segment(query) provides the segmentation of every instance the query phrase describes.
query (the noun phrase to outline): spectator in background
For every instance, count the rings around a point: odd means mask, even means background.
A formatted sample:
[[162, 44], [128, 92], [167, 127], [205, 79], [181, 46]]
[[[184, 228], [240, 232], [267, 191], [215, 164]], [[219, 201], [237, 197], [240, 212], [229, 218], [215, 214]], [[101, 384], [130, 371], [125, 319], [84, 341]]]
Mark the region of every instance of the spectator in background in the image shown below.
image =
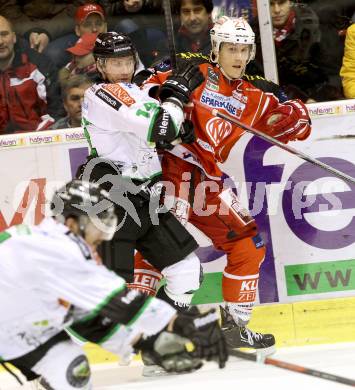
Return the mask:
[[342, 65], [342, 61], [344, 53], [344, 49], [345, 31], [349, 24], [349, 20], [345, 15], [341, 5], [341, 1], [317, 0], [310, 5], [317, 15], [319, 19], [320, 41], [320, 46], [318, 62], [320, 67], [327, 78], [327, 83], [315, 97], [316, 100], [320, 100], [322, 97], [327, 100], [343, 99], [341, 79], [339, 73]]
[[113, 16], [116, 15], [121, 19], [113, 27], [113, 31], [126, 34], [131, 38], [140, 55], [140, 59], [147, 68], [156, 58], [157, 42], [166, 40], [164, 19], [160, 3], [149, 0], [120, 0], [113, 3], [110, 12]]
[[345, 98], [355, 98], [355, 24], [353, 24], [347, 29], [345, 43], [345, 48], [342, 66], [341, 68], [340, 75], [342, 78], [342, 82]]
[[180, 19], [180, 27], [177, 34], [178, 51], [183, 52], [183, 51], [200, 52], [203, 54], [209, 54], [211, 49], [210, 42], [209, 31], [213, 26], [211, 15], [213, 8], [213, 0], [178, 0], [176, 4]]
[[74, 46], [67, 49], [68, 52], [72, 54], [72, 60], [64, 67], [60, 70], [58, 76], [61, 87], [68, 81], [71, 76], [78, 74], [85, 74], [89, 77], [94, 79], [97, 75], [96, 70], [96, 66], [94, 57], [92, 53], [97, 35], [97, 33], [84, 33], [79, 39]]
[[148, 14], [153, 9], [154, 5], [151, 1], [147, 0], [118, 0], [120, 1], [115, 1], [111, 6], [111, 12], [112, 14], [121, 15], [134, 14], [142, 10], [143, 8]]
[[[205, 55], [209, 55], [211, 50], [211, 45], [209, 31], [213, 25], [211, 15], [213, 8], [213, 0], [177, 0], [175, 12], [179, 15], [180, 26], [175, 36], [176, 52], [188, 52], [201, 53]], [[166, 41], [158, 43], [158, 59], [169, 54], [167, 43]]]
[[85, 33], [99, 33], [107, 31], [107, 24], [104, 9], [98, 4], [93, 3], [80, 6], [76, 9], [74, 20], [75, 18], [75, 34], [73, 33], [67, 34], [50, 42], [45, 52], [55, 63], [58, 68], [62, 67], [70, 61], [70, 57], [69, 53], [66, 53], [66, 49], [73, 46], [79, 38]]
[[[327, 82], [327, 78], [320, 66], [320, 38], [319, 21], [315, 12], [308, 6], [304, 4], [300, 5], [295, 5], [289, 0], [270, 0], [270, 6], [279, 78], [279, 84], [285, 91], [290, 98], [298, 98], [305, 102], [316, 101], [315, 96], [320, 88]], [[252, 66], [248, 66], [248, 72], [261, 74], [263, 71], [260, 38], [258, 23], [255, 22], [254, 31], [256, 31], [257, 41], [256, 69], [251, 70]]]
[[47, 129], [54, 122], [53, 118], [57, 116], [58, 108], [60, 105], [58, 98], [58, 87], [56, 70], [54, 66], [46, 57], [30, 48], [25, 48], [18, 42], [11, 22], [2, 16], [0, 16], [0, 92], [1, 99], [0, 106], [0, 134], [28, 131], [35, 131]]
[[52, 129], [57, 129], [79, 127], [81, 126], [81, 106], [84, 96], [85, 90], [90, 87], [93, 83], [87, 76], [83, 75], [73, 75], [68, 81], [62, 89], [62, 94], [64, 107], [67, 114], [65, 117], [59, 119], [52, 127]]
[[96, 4], [85, 4], [85, 5], [78, 7], [75, 14], [75, 21], [76, 25], [75, 28], [75, 32], [78, 37], [82, 36], [85, 33], [98, 33], [107, 31], [107, 23], [105, 19], [105, 14], [103, 9], [100, 5]]
[[5, 17], [13, 23], [16, 32], [18, 36], [24, 36], [29, 47], [34, 49], [41, 53], [45, 50], [50, 40], [57, 36], [70, 31], [73, 27], [72, 17], [70, 17], [70, 13], [73, 6], [64, 0], [60, 1], [50, 0], [0, 0], [0, 14]]
[[[320, 47], [320, 38], [319, 21], [317, 16], [311, 8], [305, 5], [294, 7], [290, 0], [270, 0], [270, 5], [273, 28], [275, 46], [277, 57], [280, 86], [285, 86], [286, 91], [291, 98], [296, 97], [301, 98], [304, 102], [314, 98], [317, 88], [320, 88], [322, 84], [326, 82], [326, 77], [323, 73], [319, 65]], [[301, 91], [297, 91], [299, 87]]]

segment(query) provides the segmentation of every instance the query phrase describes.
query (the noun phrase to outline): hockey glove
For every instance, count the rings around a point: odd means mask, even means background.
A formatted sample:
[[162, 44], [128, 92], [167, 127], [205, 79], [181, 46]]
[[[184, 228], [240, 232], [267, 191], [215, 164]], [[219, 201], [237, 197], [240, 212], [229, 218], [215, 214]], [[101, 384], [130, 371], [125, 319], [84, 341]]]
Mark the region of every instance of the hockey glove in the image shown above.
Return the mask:
[[193, 343], [196, 349], [192, 352], [193, 356], [197, 357], [201, 359], [212, 360], [216, 359], [219, 363], [219, 367], [223, 368], [228, 358], [227, 346], [225, 340], [218, 322], [219, 317], [215, 309], [213, 309], [203, 314], [193, 314], [189, 312], [179, 313], [173, 325], [173, 332], [190, 339]]
[[203, 83], [204, 77], [197, 66], [189, 64], [183, 68], [177, 69], [172, 72], [172, 73], [162, 85], [159, 92], [159, 97], [162, 102], [171, 97], [177, 98], [180, 102], [184, 104], [188, 103], [191, 93], [199, 86]]
[[183, 113], [181, 104], [175, 98], [169, 98], [161, 107], [157, 107], [150, 128], [148, 138], [148, 142], [154, 142], [157, 148], [162, 149], [173, 149], [172, 141], [179, 137], [180, 130], [183, 120]]
[[306, 107], [302, 101], [297, 99], [286, 101], [284, 104], [270, 112], [266, 119], [266, 125], [268, 129], [267, 133], [282, 142], [286, 143], [291, 140], [301, 140], [305, 139], [309, 136], [311, 129], [311, 121]]
[[187, 119], [185, 119], [184, 123], [183, 123], [179, 133], [181, 140], [182, 143], [187, 144], [192, 144], [195, 140], [195, 135], [193, 122]]
[[180, 373], [193, 371], [199, 369], [203, 364], [201, 360], [195, 357], [185, 349], [185, 345], [190, 341], [173, 333], [163, 331], [157, 335], [152, 336], [146, 339], [141, 340], [135, 345], [135, 349], [140, 350], [142, 355], [142, 359], [145, 365], [158, 365], [168, 372]]
[[[192, 144], [195, 140], [195, 136], [194, 127], [192, 121], [188, 120], [185, 120], [183, 124], [182, 124], [180, 128], [180, 132], [178, 133], [178, 137], [171, 141], [160, 139], [156, 141], [156, 145], [157, 149], [164, 150], [169, 150], [173, 149], [176, 144], [181, 143], [188, 144]], [[177, 142], [172, 142], [175, 141]]]
[[154, 122], [149, 134], [149, 141], [155, 143], [157, 148], [171, 150], [174, 146], [173, 141], [180, 138], [179, 143], [192, 143], [195, 139], [194, 128], [192, 122], [189, 120], [182, 121], [184, 116], [180, 102], [175, 98], [171, 97], [164, 102], [160, 108], [157, 108], [157, 112], [155, 116]]

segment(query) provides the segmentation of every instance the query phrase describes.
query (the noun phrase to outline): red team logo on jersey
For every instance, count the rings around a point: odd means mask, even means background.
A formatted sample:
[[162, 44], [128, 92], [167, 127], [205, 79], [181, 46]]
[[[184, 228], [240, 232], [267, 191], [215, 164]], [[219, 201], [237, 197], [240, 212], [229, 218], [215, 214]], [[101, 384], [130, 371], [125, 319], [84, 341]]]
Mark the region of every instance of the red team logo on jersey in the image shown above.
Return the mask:
[[206, 125], [206, 129], [207, 133], [214, 144], [216, 146], [231, 133], [232, 129], [232, 125], [228, 122], [220, 118], [214, 117], [208, 121]]
[[129, 95], [127, 91], [118, 84], [107, 84], [103, 86], [103, 89], [107, 90], [111, 95], [115, 97], [124, 104], [128, 106], [130, 106], [135, 103], [135, 100]]

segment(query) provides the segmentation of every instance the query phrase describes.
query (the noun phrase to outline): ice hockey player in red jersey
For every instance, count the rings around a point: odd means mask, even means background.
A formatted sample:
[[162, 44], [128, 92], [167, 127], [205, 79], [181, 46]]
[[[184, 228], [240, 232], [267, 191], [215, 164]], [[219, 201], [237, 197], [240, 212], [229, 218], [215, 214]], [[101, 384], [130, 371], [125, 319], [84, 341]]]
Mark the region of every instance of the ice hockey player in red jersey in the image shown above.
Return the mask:
[[[186, 116], [193, 122], [195, 133], [195, 141], [190, 144], [180, 144], [164, 152], [162, 162], [164, 182], [174, 183], [165, 192], [165, 204], [170, 206], [178, 219], [184, 224], [188, 221], [210, 238], [216, 248], [225, 252], [227, 256], [227, 264], [224, 270], [222, 284], [224, 307], [221, 306], [222, 319], [226, 338], [231, 347], [268, 348], [272, 349], [275, 343], [274, 335], [268, 334], [260, 334], [247, 328], [257, 296], [259, 270], [265, 255], [265, 247], [254, 219], [240, 202], [235, 193], [229, 188], [224, 188], [221, 171], [218, 164], [226, 161], [234, 145], [244, 133], [242, 129], [212, 115], [212, 109], [217, 109], [244, 123], [262, 131], [285, 143], [294, 140], [303, 140], [311, 133], [310, 120], [305, 104], [298, 100], [290, 100], [281, 104], [273, 94], [264, 92], [242, 79], [247, 63], [255, 57], [255, 36], [249, 24], [242, 18], [231, 18], [224, 16], [218, 20], [210, 31], [212, 46], [210, 61], [198, 65], [205, 78], [204, 83], [194, 90], [190, 98], [185, 96], [185, 104], [193, 102], [194, 107], [186, 112]], [[159, 86], [158, 94], [161, 100], [176, 96], [180, 98], [184, 96], [183, 77], [179, 78], [184, 69], [179, 69], [172, 71], [158, 71], [145, 82], [148, 87]], [[136, 281], [134, 285], [152, 293], [154, 289], [155, 270], [150, 267], [147, 262], [138, 256], [136, 260]], [[202, 193], [196, 189], [206, 188]], [[214, 210], [208, 214], [205, 210]]]

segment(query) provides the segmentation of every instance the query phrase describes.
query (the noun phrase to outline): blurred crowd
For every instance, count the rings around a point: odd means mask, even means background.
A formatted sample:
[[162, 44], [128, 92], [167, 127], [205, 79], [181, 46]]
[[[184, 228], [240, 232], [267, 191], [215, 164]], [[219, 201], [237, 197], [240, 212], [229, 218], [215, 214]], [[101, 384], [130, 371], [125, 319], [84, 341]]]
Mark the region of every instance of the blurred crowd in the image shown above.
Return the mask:
[[[1, 98], [0, 121], [0, 134], [74, 127], [80, 126], [81, 116], [81, 104], [85, 90], [93, 83], [97, 77], [95, 61], [92, 52], [97, 35], [101, 32], [112, 31], [122, 32], [130, 36], [138, 51], [141, 63], [140, 69], [150, 66], [169, 56], [169, 51], [161, 0], [99, 0], [92, 2], [81, 0], [74, 1], [36, 0], [0, 0], [0, 92]], [[289, 98], [299, 98], [305, 102], [317, 102], [350, 98], [355, 98], [355, 0], [306, 0], [302, 1], [280, 0], [270, 0], [270, 7], [280, 86]], [[244, 16], [252, 25], [257, 37], [257, 56], [247, 67], [247, 75], [264, 75], [256, 4], [256, 0], [171, 0], [177, 52], [202, 53], [208, 57], [211, 49], [209, 33], [213, 20], [220, 15]]]

